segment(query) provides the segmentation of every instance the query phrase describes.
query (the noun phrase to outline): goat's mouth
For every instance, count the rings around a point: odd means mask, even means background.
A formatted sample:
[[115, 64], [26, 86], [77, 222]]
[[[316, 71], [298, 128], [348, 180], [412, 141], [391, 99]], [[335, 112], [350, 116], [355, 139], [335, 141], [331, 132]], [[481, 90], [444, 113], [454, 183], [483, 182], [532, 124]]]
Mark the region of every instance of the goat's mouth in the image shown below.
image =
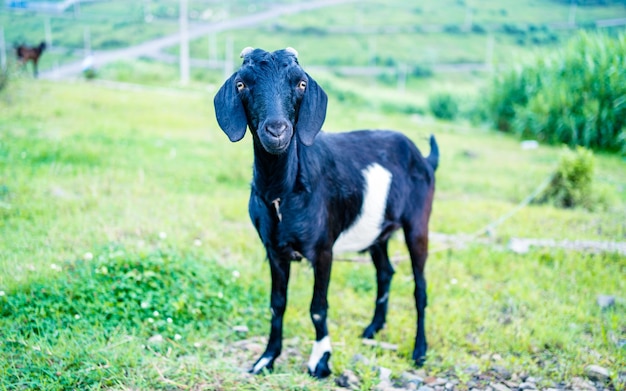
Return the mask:
[[279, 155], [287, 151], [291, 141], [289, 137], [285, 137], [280, 139], [270, 140], [265, 140], [261, 137], [261, 143], [264, 149], [270, 154]]
[[285, 122], [280, 124], [280, 126], [270, 125], [264, 125], [258, 132], [259, 139], [263, 147], [268, 153], [276, 155], [284, 153], [288, 148], [291, 142], [291, 139], [293, 135], [293, 127]]

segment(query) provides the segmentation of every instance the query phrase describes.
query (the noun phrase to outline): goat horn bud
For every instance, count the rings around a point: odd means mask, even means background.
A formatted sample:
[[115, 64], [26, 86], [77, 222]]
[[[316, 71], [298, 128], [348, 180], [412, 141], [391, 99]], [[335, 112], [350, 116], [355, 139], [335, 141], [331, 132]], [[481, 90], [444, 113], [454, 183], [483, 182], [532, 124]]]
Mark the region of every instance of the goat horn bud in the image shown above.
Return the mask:
[[255, 49], [251, 47], [247, 47], [243, 49], [240, 54], [240, 58], [243, 58], [249, 54]]
[[298, 55], [298, 54], [297, 50], [291, 47], [287, 47], [285, 50], [289, 53], [293, 54], [297, 59]]

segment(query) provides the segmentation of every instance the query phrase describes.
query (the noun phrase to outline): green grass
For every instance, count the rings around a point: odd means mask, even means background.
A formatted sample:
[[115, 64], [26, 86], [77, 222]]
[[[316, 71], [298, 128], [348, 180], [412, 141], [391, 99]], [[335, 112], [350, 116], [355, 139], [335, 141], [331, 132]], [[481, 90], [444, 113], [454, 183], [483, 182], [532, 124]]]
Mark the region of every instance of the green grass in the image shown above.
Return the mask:
[[[64, 84], [13, 78], [0, 94], [0, 289], [0, 389], [189, 389], [330, 389], [334, 382], [309, 380], [304, 368], [314, 334], [308, 312], [313, 276], [306, 262], [294, 265], [285, 324], [286, 352], [273, 375], [252, 377], [242, 373], [256, 358], [262, 339], [242, 349], [237, 340], [265, 336], [269, 325], [269, 275], [262, 247], [246, 215], [252, 161], [250, 139], [230, 144], [214, 120], [212, 98], [219, 76], [211, 76], [211, 91], [152, 88], [120, 90], [93, 83]], [[626, 361], [623, 346], [626, 309], [622, 298], [613, 309], [601, 311], [594, 301], [597, 294], [624, 295], [626, 257], [613, 254], [589, 254], [542, 249], [519, 255], [505, 249], [511, 236], [625, 241], [626, 177], [621, 157], [598, 153], [596, 182], [613, 195], [614, 202], [606, 211], [563, 210], [548, 206], [528, 206], [493, 232], [496, 246], [471, 245], [467, 248], [432, 253], [427, 266], [429, 301], [427, 330], [431, 351], [425, 368], [428, 374], [455, 373], [464, 380], [464, 369], [475, 363], [484, 371], [495, 365], [538, 376], [543, 386], [581, 375], [586, 364], [605, 365], [615, 376]], [[322, 73], [317, 79], [331, 90], [354, 92], [354, 103], [331, 94], [326, 129], [333, 131], [355, 128], [377, 127], [401, 129], [427, 152], [426, 135], [436, 133], [442, 153], [431, 230], [452, 234], [472, 233], [510, 210], [537, 186], [557, 165], [560, 149], [544, 146], [526, 152], [509, 136], [414, 115], [369, 102], [380, 86], [360, 86]], [[377, 383], [375, 372], [351, 359], [357, 353], [393, 370], [393, 377], [409, 369], [414, 329], [413, 287], [409, 263], [400, 260], [392, 287], [388, 325], [377, 339], [399, 345], [398, 353], [365, 347], [357, 337], [372, 315], [375, 290], [373, 266], [336, 261], [331, 282], [329, 327], [334, 347], [332, 364], [336, 375], [348, 368], [360, 373], [364, 390]], [[407, 254], [400, 239], [392, 241], [391, 252], [401, 257]], [[233, 325], [249, 326], [247, 336], [232, 331]], [[158, 333], [164, 337], [162, 343], [149, 339]], [[381, 96], [391, 95], [392, 88], [382, 88]], [[432, 241], [433, 250], [443, 244]]]

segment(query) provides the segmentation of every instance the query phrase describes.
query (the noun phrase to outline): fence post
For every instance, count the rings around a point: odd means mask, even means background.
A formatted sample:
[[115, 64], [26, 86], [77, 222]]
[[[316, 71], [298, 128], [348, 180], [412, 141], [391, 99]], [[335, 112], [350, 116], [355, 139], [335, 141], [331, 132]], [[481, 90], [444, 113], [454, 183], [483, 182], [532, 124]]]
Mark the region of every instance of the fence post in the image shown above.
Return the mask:
[[50, 48], [52, 47], [52, 35], [50, 23], [50, 17], [45, 17], [44, 20], [45, 40], [47, 47]]
[[228, 79], [234, 71], [233, 58], [233, 40], [232, 36], [228, 36], [226, 40], [225, 56], [224, 65], [224, 79]]
[[6, 69], [7, 65], [7, 60], [6, 47], [4, 34], [4, 30], [2, 26], [0, 26], [0, 70], [2, 70]]
[[188, 4], [187, 0], [180, 0], [179, 17], [180, 41], [180, 69], [181, 85], [188, 85], [190, 77], [189, 60], [189, 48], [188, 25]]

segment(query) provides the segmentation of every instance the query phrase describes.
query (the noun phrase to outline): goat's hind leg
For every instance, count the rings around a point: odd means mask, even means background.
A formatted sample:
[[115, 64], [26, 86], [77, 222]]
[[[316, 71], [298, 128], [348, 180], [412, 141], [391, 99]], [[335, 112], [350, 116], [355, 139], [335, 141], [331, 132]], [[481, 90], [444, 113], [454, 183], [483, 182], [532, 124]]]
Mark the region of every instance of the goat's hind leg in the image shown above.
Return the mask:
[[388, 304], [390, 284], [394, 273], [394, 269], [390, 262], [387, 249], [388, 241], [374, 244], [369, 250], [374, 264], [376, 268], [377, 278], [377, 294], [374, 314], [371, 324], [365, 328], [362, 336], [369, 339], [373, 338], [376, 333], [385, 326]]
[[265, 369], [272, 372], [275, 359], [280, 355], [282, 349], [283, 327], [283, 317], [287, 303], [287, 290], [290, 273], [290, 260], [274, 260], [270, 258], [270, 265], [272, 282], [271, 287], [271, 309], [272, 313], [270, 334], [266, 350], [256, 362], [253, 367], [249, 372], [255, 374], [261, 373]]
[[417, 330], [415, 340], [415, 344], [412, 358], [417, 366], [422, 366], [426, 358], [427, 345], [425, 333], [425, 310], [427, 303], [426, 281], [424, 275], [424, 269], [428, 253], [428, 231], [427, 224], [408, 224], [404, 226], [405, 238], [410, 255], [415, 283], [415, 289], [414, 294], [417, 312]]

